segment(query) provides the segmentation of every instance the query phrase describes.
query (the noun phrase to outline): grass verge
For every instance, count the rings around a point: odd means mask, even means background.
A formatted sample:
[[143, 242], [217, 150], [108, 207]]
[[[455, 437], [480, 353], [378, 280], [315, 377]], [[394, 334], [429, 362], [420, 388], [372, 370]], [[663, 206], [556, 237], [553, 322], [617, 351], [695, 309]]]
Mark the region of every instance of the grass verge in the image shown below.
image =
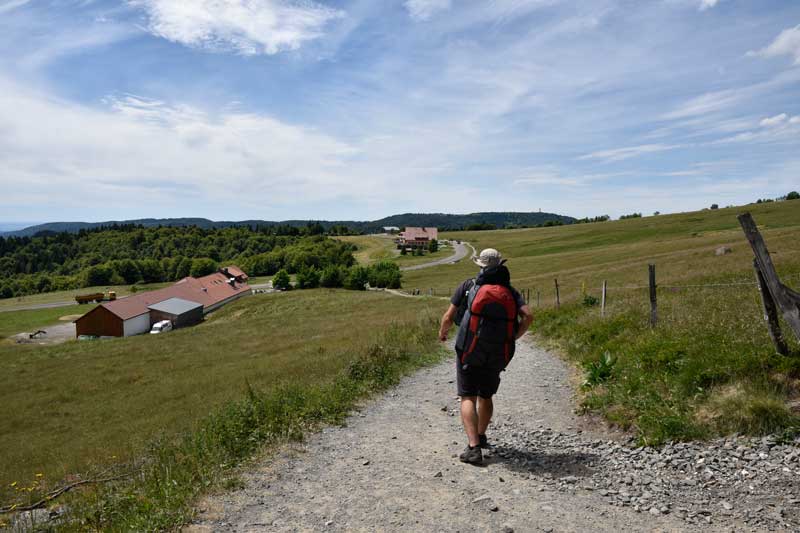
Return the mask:
[[753, 289], [735, 293], [701, 290], [679, 294], [659, 291], [660, 322], [656, 328], [650, 327], [646, 311], [634, 295], [615, 303], [615, 312], [605, 318], [599, 316], [598, 308], [576, 304], [538, 312], [534, 330], [554, 343], [585, 372], [582, 403], [585, 409], [600, 412], [611, 422], [636, 433], [642, 444], [652, 445], [671, 440], [686, 440], [734, 433], [761, 435], [779, 432], [798, 425], [800, 416], [791, 406], [800, 393], [800, 346], [793, 342], [794, 357], [784, 357], [775, 353], [759, 313], [757, 292]]

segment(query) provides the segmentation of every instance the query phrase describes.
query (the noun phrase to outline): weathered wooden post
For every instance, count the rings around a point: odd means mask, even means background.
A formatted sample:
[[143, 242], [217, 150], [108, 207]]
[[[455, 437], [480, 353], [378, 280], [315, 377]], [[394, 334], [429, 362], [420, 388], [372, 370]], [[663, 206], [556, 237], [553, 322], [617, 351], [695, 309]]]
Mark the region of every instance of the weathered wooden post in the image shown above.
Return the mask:
[[788, 355], [788, 347], [784, 339], [780, 328], [778, 315], [776, 305], [770, 293], [763, 275], [759, 269], [757, 260], [754, 258], [754, 266], [755, 274], [762, 300], [765, 321], [767, 322], [768, 330], [777, 352], [781, 355]]
[[749, 213], [745, 213], [737, 217], [755, 256], [754, 265], [758, 282], [769, 332], [778, 353], [788, 355], [788, 348], [781, 332], [778, 317], [778, 310], [780, 310], [787, 324], [800, 341], [800, 293], [795, 292], [780, 281], [763, 238], [760, 234], [754, 221]]
[[650, 315], [650, 321], [651, 327], [655, 327], [658, 319], [657, 310], [657, 300], [655, 264], [649, 264], [649, 293], [651, 310]]
[[560, 308], [560, 299], [559, 286], [557, 278], [555, 280], [554, 278], [555, 290], [555, 299], [556, 309]]
[[607, 282], [605, 279], [602, 284], [601, 301], [601, 316], [604, 317], [605, 315], [606, 300], [607, 290]]

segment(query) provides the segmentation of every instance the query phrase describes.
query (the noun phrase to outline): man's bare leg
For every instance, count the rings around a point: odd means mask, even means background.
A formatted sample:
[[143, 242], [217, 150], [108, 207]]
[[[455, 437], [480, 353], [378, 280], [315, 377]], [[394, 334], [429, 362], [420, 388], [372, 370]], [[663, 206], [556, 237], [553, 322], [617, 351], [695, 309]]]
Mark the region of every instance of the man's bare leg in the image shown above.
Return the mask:
[[477, 414], [478, 420], [477, 427], [478, 435], [485, 435], [493, 414], [493, 398], [487, 398], [479, 397], [477, 401]]
[[462, 423], [468, 438], [469, 446], [474, 447], [479, 445], [478, 429], [479, 425], [479, 416], [476, 407], [476, 403], [477, 397], [473, 396], [465, 396], [461, 398], [460, 406]]

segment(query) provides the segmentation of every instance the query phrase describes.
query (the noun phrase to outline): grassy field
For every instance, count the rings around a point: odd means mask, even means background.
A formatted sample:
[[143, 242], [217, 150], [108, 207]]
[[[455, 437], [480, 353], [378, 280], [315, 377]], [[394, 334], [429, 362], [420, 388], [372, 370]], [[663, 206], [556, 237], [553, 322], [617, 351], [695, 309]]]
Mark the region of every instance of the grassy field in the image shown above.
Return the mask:
[[[759, 293], [753, 285], [752, 253], [735, 216], [749, 210], [761, 229], [783, 281], [794, 288], [800, 287], [800, 202], [794, 201], [574, 226], [518, 230], [452, 233], [445, 237], [469, 240], [476, 248], [497, 247], [507, 258], [515, 287], [533, 290], [534, 329], [555, 343], [587, 373], [584, 407], [604, 413], [611, 421], [634, 430], [645, 444], [737, 432], [758, 434], [784, 430], [797, 425], [800, 390], [798, 359], [776, 356], [764, 324]], [[436, 288], [437, 293], [449, 292], [462, 280], [475, 274], [475, 267], [466, 261], [456, 265], [405, 273], [404, 287]], [[648, 324], [647, 263], [656, 263], [660, 322], [654, 331]], [[598, 308], [581, 305], [585, 293], [599, 298], [602, 280], [608, 280], [609, 298], [606, 319], [601, 318]], [[559, 279], [562, 307], [554, 310], [554, 278]], [[716, 257], [716, 247], [730, 246], [732, 253]], [[541, 293], [541, 309], [536, 307], [536, 292]]]
[[442, 247], [436, 252], [432, 253], [426, 252], [424, 256], [400, 255], [397, 251], [392, 236], [374, 235], [338, 237], [339, 239], [355, 244], [358, 250], [353, 254], [359, 264], [369, 265], [382, 260], [394, 260], [400, 267], [417, 265], [447, 257], [453, 254], [453, 249], [449, 247]]
[[[287, 384], [302, 387], [329, 383], [391, 324], [415, 324], [441, 314], [442, 302], [399, 298], [385, 294], [348, 291], [310, 290], [244, 298], [222, 309], [198, 326], [159, 336], [142, 336], [108, 341], [72, 342], [55, 346], [0, 345], [0, 402], [4, 407], [0, 445], [0, 486], [7, 488], [12, 481], [30, 482], [36, 473], [44, 473], [49, 480], [58, 480], [70, 473], [90, 470], [95, 466], [134, 458], [158, 435], [172, 436], [192, 428], [195, 422], [225, 403], [242, 398], [248, 385], [267, 391]], [[358, 335], [352, 328], [358, 322]]]
[[35, 331], [39, 329], [47, 329], [48, 326], [64, 322], [59, 319], [66, 316], [84, 314], [93, 308], [95, 305], [80, 305], [76, 304], [62, 307], [0, 313], [0, 341], [7, 337], [10, 337], [18, 333]]
[[389, 260], [398, 257], [397, 250], [392, 237], [388, 236], [372, 235], [360, 235], [352, 236], [336, 237], [337, 239], [357, 245], [357, 251], [353, 254], [358, 263], [364, 265], [369, 265], [382, 260]]
[[[122, 286], [113, 286], [91, 287], [62, 291], [58, 291], [32, 295], [5, 299], [0, 299], [0, 312], [9, 311], [23, 307], [32, 305], [47, 304], [63, 302], [73, 302], [76, 295], [97, 293], [99, 292], [116, 291], [118, 297], [126, 296], [132, 294], [132, 285], [124, 285]], [[159, 283], [136, 285], [137, 291], [155, 290], [173, 284], [170, 282]]]

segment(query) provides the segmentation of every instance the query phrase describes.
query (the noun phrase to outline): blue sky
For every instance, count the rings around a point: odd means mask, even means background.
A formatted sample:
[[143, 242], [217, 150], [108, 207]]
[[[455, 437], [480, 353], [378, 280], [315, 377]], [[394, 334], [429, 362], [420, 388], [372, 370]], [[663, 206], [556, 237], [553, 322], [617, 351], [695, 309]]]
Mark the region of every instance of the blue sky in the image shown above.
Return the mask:
[[793, 0], [406, 0], [388, 1], [362, 0], [0, 0], [0, 222], [201, 216], [218, 220], [311, 218], [318, 219], [372, 219], [400, 212], [548, 211], [580, 216], [683, 211], [719, 204], [739, 204], [800, 189], [800, 2]]

